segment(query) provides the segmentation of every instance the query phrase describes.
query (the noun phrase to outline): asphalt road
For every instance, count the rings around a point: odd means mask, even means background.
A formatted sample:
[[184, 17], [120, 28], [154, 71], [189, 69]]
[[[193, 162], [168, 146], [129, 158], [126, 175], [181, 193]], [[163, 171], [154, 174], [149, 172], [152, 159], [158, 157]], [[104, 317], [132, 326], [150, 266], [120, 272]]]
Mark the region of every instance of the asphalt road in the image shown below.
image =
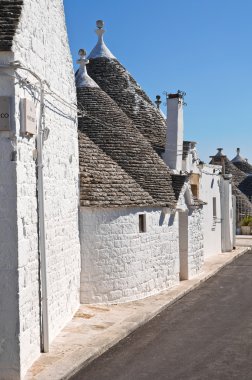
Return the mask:
[[233, 379], [246, 380], [252, 380], [252, 251], [237, 259], [195, 290], [168, 308], [144, 326], [140, 328], [93, 362], [72, 378], [72, 380], [172, 380], [229, 380]]

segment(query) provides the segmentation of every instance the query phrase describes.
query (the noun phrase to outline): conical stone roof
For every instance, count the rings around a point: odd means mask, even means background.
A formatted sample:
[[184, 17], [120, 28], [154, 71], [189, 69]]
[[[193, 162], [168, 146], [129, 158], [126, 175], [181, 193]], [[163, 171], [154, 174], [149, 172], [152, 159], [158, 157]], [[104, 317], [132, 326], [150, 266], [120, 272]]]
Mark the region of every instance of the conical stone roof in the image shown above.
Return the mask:
[[[157, 153], [161, 154], [165, 150], [166, 123], [160, 112], [140, 86], [129, 73], [116, 58], [107, 54], [98, 54], [99, 41], [89, 56], [90, 63], [87, 68], [89, 74], [95, 81], [117, 104], [129, 118], [133, 121], [135, 125], [143, 135], [151, 144]], [[105, 45], [103, 40], [103, 50]]]
[[245, 161], [238, 161], [232, 162], [237, 168], [246, 174], [252, 174], [252, 165], [248, 162], [244, 160]]
[[251, 211], [252, 203], [251, 204], [252, 190], [252, 176], [249, 176], [242, 171], [220, 151], [220, 147], [218, 152], [214, 157], [213, 155], [210, 163], [220, 165], [224, 162], [225, 168], [225, 174], [232, 174], [233, 190], [233, 194], [238, 198], [239, 204], [243, 204], [245, 210], [247, 206], [248, 211]]
[[87, 136], [95, 145], [115, 162], [146, 192], [154, 199], [156, 206], [175, 207], [176, 201], [172, 185], [171, 173], [161, 158], [155, 153], [150, 144], [133, 124], [133, 123], [110, 97], [101, 89], [95, 87], [77, 87], [78, 108], [83, 110], [83, 117], [79, 118], [79, 130]]
[[114, 161], [108, 156], [95, 144], [88, 137], [85, 133], [79, 131], [79, 154], [80, 176], [80, 203], [81, 207], [119, 207], [155, 205], [155, 202], [150, 195], [146, 192]]
[[252, 174], [252, 165], [249, 164], [247, 160], [243, 158], [240, 154], [240, 148], [237, 148], [237, 153], [236, 155], [231, 161], [236, 167], [242, 171], [247, 174]]

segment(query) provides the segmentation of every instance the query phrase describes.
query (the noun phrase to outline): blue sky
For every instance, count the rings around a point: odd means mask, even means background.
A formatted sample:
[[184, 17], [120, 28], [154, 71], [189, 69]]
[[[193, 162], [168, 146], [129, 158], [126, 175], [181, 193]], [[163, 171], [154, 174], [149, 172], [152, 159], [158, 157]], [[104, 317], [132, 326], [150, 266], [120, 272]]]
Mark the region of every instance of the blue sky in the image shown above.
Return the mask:
[[197, 141], [201, 159], [207, 162], [209, 155], [214, 155], [217, 147], [222, 147], [230, 159], [234, 157], [236, 147], [240, 147], [242, 156], [248, 158], [252, 164], [252, 50], [251, 46], [252, 34], [252, 0], [177, 0], [95, 0], [91, 1], [77, 0], [64, 0], [69, 40], [74, 62], [78, 57], [78, 49], [84, 47], [89, 53], [95, 44], [97, 39], [94, 32], [96, 19], [105, 20], [105, 40], [108, 47], [117, 58], [128, 70], [152, 99], [158, 94], [162, 95], [164, 91], [171, 92], [183, 89], [187, 94], [186, 98], [187, 106], [184, 111], [185, 139]]

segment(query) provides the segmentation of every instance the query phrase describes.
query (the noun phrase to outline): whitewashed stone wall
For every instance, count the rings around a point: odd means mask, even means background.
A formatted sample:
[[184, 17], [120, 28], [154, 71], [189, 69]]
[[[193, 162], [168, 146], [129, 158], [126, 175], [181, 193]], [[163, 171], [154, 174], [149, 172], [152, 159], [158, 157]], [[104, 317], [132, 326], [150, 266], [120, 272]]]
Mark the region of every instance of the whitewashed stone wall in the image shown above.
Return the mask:
[[234, 246], [234, 237], [233, 224], [234, 212], [232, 201], [232, 180], [230, 175], [224, 175], [221, 179], [221, 212], [222, 222], [221, 226], [222, 242], [222, 251], [224, 252], [231, 251]]
[[[181, 244], [183, 251], [181, 257], [183, 261], [183, 265], [182, 272], [187, 272], [187, 275], [182, 277], [186, 277], [189, 279], [194, 276], [198, 274], [202, 268], [204, 261], [204, 241], [203, 218], [203, 211], [202, 207], [196, 208], [189, 206], [193, 204], [193, 200], [192, 193], [190, 187], [190, 183], [185, 183], [182, 189], [178, 202], [178, 207], [180, 210], [180, 212], [186, 213], [187, 221], [184, 217], [179, 219], [181, 224], [183, 225], [179, 225], [179, 229], [180, 239], [187, 239]], [[187, 268], [184, 270], [185, 266]], [[184, 261], [187, 260], [187, 263]]]
[[[221, 191], [220, 184], [221, 179], [218, 174], [222, 167], [211, 165], [204, 165], [201, 171], [201, 177], [199, 191], [199, 195], [200, 199], [207, 203], [203, 208], [203, 221], [204, 243], [204, 253], [205, 257], [207, 257], [221, 253], [221, 218], [222, 220], [221, 212], [220, 189]], [[213, 198], [216, 198], [216, 217], [214, 217], [213, 212]]]
[[203, 224], [203, 216], [202, 209], [199, 208], [192, 211], [191, 214], [189, 211], [188, 222], [188, 266], [189, 278], [190, 278], [196, 275], [201, 271], [204, 260], [204, 247]]
[[196, 147], [194, 142], [192, 142], [193, 148], [191, 147], [186, 158], [182, 162], [182, 170], [188, 172], [188, 173], [192, 172], [195, 174], [199, 174], [200, 172], [198, 165], [199, 164], [199, 160]]
[[[15, 137], [13, 133], [0, 132], [0, 379], [18, 378], [20, 370], [19, 350], [18, 295], [18, 274], [17, 269], [18, 265], [17, 244], [17, 208], [16, 185], [16, 162], [12, 161], [15, 142]], [[9, 96], [13, 98], [13, 102], [12, 106], [14, 106], [14, 88], [11, 78], [5, 74], [12, 74], [7, 72], [0, 72], [0, 96]], [[0, 61], [4, 63], [14, 58], [11, 53], [4, 53], [0, 52]], [[12, 128], [15, 129], [15, 123]]]
[[[124, 302], [143, 298], [159, 292], [179, 282], [178, 222], [176, 216], [162, 214], [162, 209], [143, 209], [139, 208], [109, 209], [82, 208], [80, 212], [80, 228], [82, 265], [81, 278], [81, 303], [111, 303]], [[146, 213], [146, 221], [147, 231], [139, 234], [139, 213]]]
[[[76, 112], [50, 94], [46, 86], [45, 126], [50, 128], [50, 135], [44, 146], [44, 171], [46, 239], [48, 284], [49, 328], [50, 341], [56, 335], [72, 316], [79, 304], [80, 254], [78, 231], [78, 148]], [[19, 313], [12, 316], [16, 321], [15, 335], [19, 340], [20, 345], [17, 349], [18, 363], [15, 367], [11, 351], [7, 349], [10, 355], [4, 366], [10, 366], [5, 378], [19, 378], [19, 364], [21, 368], [21, 378], [40, 352], [40, 318], [39, 295], [38, 228], [36, 189], [36, 168], [33, 154], [35, 147], [35, 138], [21, 137], [20, 132], [20, 100], [24, 97], [34, 101], [39, 115], [39, 91], [26, 85], [21, 86], [20, 83], [15, 85], [15, 100], [13, 104], [13, 127], [15, 135], [11, 145], [10, 136], [0, 136], [0, 147], [7, 144], [6, 153], [0, 163], [4, 162], [6, 175], [5, 180], [11, 172], [13, 190], [3, 196], [0, 189], [0, 205], [7, 197], [9, 203], [13, 202], [13, 214], [9, 216], [14, 242], [6, 241], [7, 247], [13, 246], [14, 264], [16, 268], [14, 285], [8, 291], [18, 290], [19, 297], [18, 301]], [[58, 94], [68, 102], [75, 103], [76, 99], [73, 69], [67, 38], [62, 0], [25, 0], [20, 23], [13, 45], [14, 59], [19, 60], [26, 67], [34, 71], [49, 83], [52, 91]], [[22, 78], [26, 78], [33, 84], [37, 84], [37, 80], [30, 74], [22, 70], [17, 70], [18, 75]], [[13, 145], [17, 152], [16, 162], [10, 162], [9, 153]], [[9, 78], [9, 85], [0, 90], [2, 95], [6, 95], [12, 82]], [[0, 233], [3, 233], [3, 223], [0, 216]], [[13, 352], [16, 352], [17, 338], [13, 345]], [[0, 339], [0, 354], [2, 344]], [[3, 343], [3, 350], [7, 348]], [[8, 59], [12, 58], [6, 53]], [[6, 181], [5, 188], [9, 186]], [[0, 356], [0, 369], [2, 361]]]

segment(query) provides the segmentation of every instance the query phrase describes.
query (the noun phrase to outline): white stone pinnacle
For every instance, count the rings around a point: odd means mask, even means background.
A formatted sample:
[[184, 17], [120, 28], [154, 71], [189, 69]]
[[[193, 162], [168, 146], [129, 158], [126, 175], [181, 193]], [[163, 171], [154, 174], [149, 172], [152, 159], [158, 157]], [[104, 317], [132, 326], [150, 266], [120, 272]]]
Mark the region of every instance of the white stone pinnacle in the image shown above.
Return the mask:
[[80, 59], [76, 61], [80, 66], [77, 72], [76, 73], [76, 86], [79, 87], [93, 87], [99, 88], [99, 87], [95, 81], [88, 75], [87, 71], [86, 66], [89, 62], [89, 60], [85, 58], [86, 56], [86, 52], [84, 49], [80, 49], [79, 51]]
[[98, 57], [105, 58], [114, 59], [116, 58], [107, 47], [104, 42], [103, 37], [104, 32], [105, 34], [105, 30], [103, 29], [104, 23], [102, 20], [97, 20], [96, 24], [98, 28], [96, 31], [96, 33], [98, 37], [98, 41], [96, 45], [93, 49], [88, 57], [89, 59], [100, 58]]

